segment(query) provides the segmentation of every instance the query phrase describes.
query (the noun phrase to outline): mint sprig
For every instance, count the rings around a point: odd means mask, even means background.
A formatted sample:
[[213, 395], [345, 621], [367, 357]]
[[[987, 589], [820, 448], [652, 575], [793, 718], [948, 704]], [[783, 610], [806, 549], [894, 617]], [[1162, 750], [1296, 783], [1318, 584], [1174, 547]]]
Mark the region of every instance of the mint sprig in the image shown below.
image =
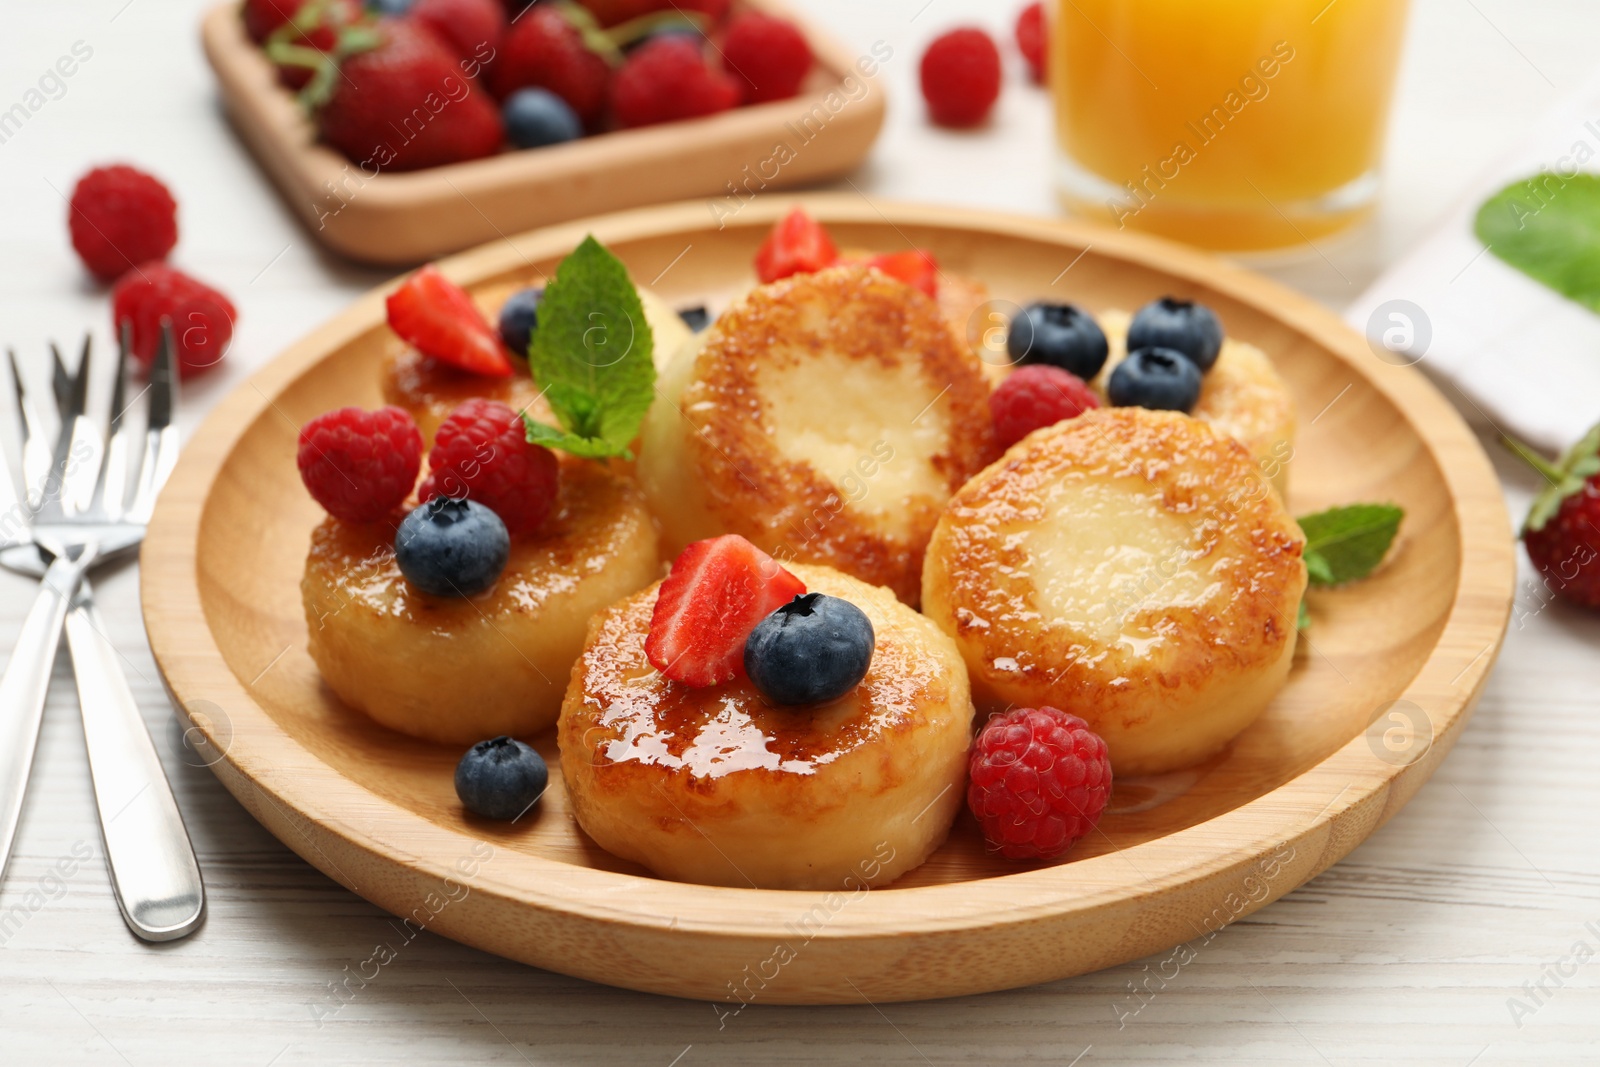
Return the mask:
[[524, 417], [528, 441], [588, 458], [633, 457], [629, 448], [654, 397], [653, 336], [637, 292], [623, 264], [590, 235], [560, 264], [542, 299], [528, 355], [530, 370], [559, 422], [559, 428]]
[[1473, 231], [1495, 256], [1547, 286], [1594, 311], [1600, 311], [1600, 175], [1581, 173], [1569, 176], [1541, 173], [1508, 185], [1485, 201], [1477, 213]]
[[1300, 517], [1298, 522], [1307, 539], [1303, 555], [1311, 586], [1324, 587], [1337, 585], [1367, 577], [1381, 563], [1397, 533], [1404, 514], [1402, 508], [1389, 504], [1354, 504]]

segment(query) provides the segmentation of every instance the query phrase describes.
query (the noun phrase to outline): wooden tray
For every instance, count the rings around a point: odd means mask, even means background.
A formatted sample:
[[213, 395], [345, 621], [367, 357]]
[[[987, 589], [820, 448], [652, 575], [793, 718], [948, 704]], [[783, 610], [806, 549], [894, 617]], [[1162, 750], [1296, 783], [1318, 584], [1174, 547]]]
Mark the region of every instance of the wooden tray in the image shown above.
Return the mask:
[[570, 143], [413, 172], [367, 175], [339, 153], [318, 143], [314, 126], [289, 92], [278, 84], [273, 66], [245, 33], [236, 2], [211, 8], [201, 23], [202, 42], [233, 123], [316, 239], [351, 258], [382, 264], [412, 264], [531, 228], [606, 212], [702, 196], [704, 218], [714, 223], [733, 214], [756, 193], [816, 181], [850, 171], [865, 158], [884, 121], [885, 99], [880, 77], [864, 77], [858, 63], [880, 65], [884, 57], [861, 56], [811, 26], [776, 0], [743, 0], [743, 5], [794, 19], [804, 27], [818, 62], [802, 94], [794, 99], [740, 108], [707, 118], [598, 135]]
[[[1132, 308], [1164, 292], [1199, 297], [1218, 311], [1232, 334], [1264, 347], [1293, 387], [1302, 416], [1292, 479], [1295, 514], [1346, 501], [1396, 500], [1408, 513], [1395, 556], [1376, 577], [1348, 588], [1313, 594], [1310, 646], [1268, 712], [1210, 767], [1158, 781], [1121, 783], [1102, 828], [1057, 866], [1019, 867], [988, 855], [966, 814], [940, 852], [893, 887], [851, 895], [704, 887], [660, 880], [599, 850], [578, 831], [556, 780], [532, 825], [509, 830], [465, 819], [451, 788], [456, 751], [409, 741], [345, 709], [323, 688], [308, 654], [298, 585], [309, 533], [321, 514], [299, 484], [294, 461], [297, 425], [335, 405], [377, 405], [379, 354], [394, 341], [384, 324], [383, 291], [374, 291], [288, 350], [219, 405], [189, 444], [161, 501], [142, 554], [145, 622], [168, 687], [218, 752], [217, 775], [257, 819], [318, 869], [387, 910], [484, 950], [596, 981], [684, 997], [759, 1003], [858, 1002], [940, 997], [1030, 984], [1105, 967], [1200, 938], [1298, 886], [1341, 858], [1410, 799], [1455, 742], [1498, 652], [1514, 590], [1513, 544], [1497, 481], [1475, 440], [1443, 398], [1414, 370], [1386, 365], [1327, 310], [1243, 270], [1160, 241], [1076, 224], [931, 208], [878, 205], [846, 195], [803, 200], [849, 248], [929, 248], [951, 269], [986, 279], [997, 297], [1020, 301], [1051, 294], [1095, 308]], [[503, 292], [552, 269], [587, 231], [625, 259], [635, 277], [678, 304], [718, 301], [751, 282], [749, 261], [765, 232], [791, 200], [757, 202], [719, 231], [695, 203], [615, 215], [495, 243], [441, 264], [463, 285]], [[556, 769], [553, 735], [535, 740]]]

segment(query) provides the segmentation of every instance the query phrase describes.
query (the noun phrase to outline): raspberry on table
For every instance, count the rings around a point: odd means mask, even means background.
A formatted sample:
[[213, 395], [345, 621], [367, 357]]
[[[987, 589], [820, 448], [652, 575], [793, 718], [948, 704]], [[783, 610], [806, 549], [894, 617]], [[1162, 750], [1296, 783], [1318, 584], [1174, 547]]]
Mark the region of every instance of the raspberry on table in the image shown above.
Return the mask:
[[87, 268], [101, 281], [112, 282], [139, 263], [163, 259], [177, 243], [176, 203], [163, 182], [126, 164], [91, 169], [77, 183], [70, 199], [69, 226], [72, 244]]
[[733, 17], [720, 48], [724, 66], [742, 87], [744, 103], [750, 104], [785, 99], [796, 95], [814, 63], [813, 53], [801, 30], [793, 22], [758, 12], [745, 12]]
[[125, 323], [131, 327], [133, 355], [148, 368], [153, 362], [159, 345], [162, 320], [171, 321], [180, 377], [187, 378], [221, 362], [232, 336], [237, 311], [226, 296], [202, 282], [161, 262], [147, 262], [126, 273], [112, 290], [113, 326], [118, 337]]
[[316, 417], [302, 427], [298, 438], [297, 463], [303, 482], [314, 499], [336, 518], [357, 523], [375, 522], [387, 516], [405, 500], [415, 484], [421, 465], [422, 437], [412, 417], [401, 408], [390, 406], [369, 412], [355, 406], [338, 409]]
[[1017, 708], [990, 718], [975, 738], [969, 760], [968, 805], [980, 824], [987, 842], [1003, 856], [1016, 859], [1049, 859], [1060, 855], [1097, 825], [1111, 793], [1112, 773], [1105, 742], [1080, 718], [1047, 706], [1039, 708]]
[[611, 94], [613, 114], [622, 127], [637, 127], [719, 113], [732, 108], [740, 101], [740, 86], [732, 77], [709, 64], [698, 41], [681, 35], [655, 37], [633, 51], [612, 80]]
[[495, 510], [513, 537], [537, 530], [553, 511], [558, 491], [559, 465], [553, 451], [527, 441], [524, 421], [511, 407], [497, 401], [478, 398], [464, 402], [441, 424], [429, 455], [430, 472], [418, 493], [420, 503], [439, 495], [473, 500]]
[[1046, 78], [1047, 43], [1042, 2], [1035, 1], [1024, 8], [1019, 15], [1015, 28], [1016, 42], [1028, 66], [1034, 82], [1042, 84]]
[[954, 127], [967, 127], [979, 124], [987, 117], [1001, 90], [1001, 65], [998, 47], [985, 31], [968, 27], [955, 29], [935, 39], [924, 54], [920, 66], [921, 89], [928, 104], [931, 118], [937, 124]]
[[1035, 430], [1079, 415], [1100, 405], [1099, 399], [1082, 379], [1067, 371], [1049, 364], [1029, 364], [1016, 368], [990, 396], [989, 403], [997, 440], [1002, 448], [1009, 448]]

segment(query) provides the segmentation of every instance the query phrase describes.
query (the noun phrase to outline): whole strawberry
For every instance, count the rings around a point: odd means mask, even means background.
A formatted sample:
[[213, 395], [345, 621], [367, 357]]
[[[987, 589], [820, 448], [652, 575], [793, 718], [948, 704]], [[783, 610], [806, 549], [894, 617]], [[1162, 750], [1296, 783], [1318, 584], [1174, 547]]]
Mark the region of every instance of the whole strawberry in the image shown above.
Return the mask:
[[[360, 0], [247, 0], [242, 11], [247, 32], [255, 42], [265, 45], [292, 46], [327, 53], [335, 48], [341, 29], [360, 21], [364, 13]], [[290, 89], [300, 89], [312, 78], [312, 68], [298, 64], [278, 64], [279, 81]]]
[[459, 60], [475, 60], [480, 64], [488, 63], [498, 54], [506, 27], [506, 16], [499, 0], [417, 0], [407, 13], [408, 18], [431, 29]]
[[591, 49], [575, 19], [582, 11], [571, 14], [559, 4], [542, 4], [531, 9], [513, 23], [504, 38], [502, 50], [489, 74], [495, 95], [503, 100], [522, 88], [543, 88], [562, 98], [586, 126], [593, 129], [600, 121], [606, 102], [610, 71], [608, 61]]
[[1554, 465], [1521, 443], [1506, 439], [1509, 446], [1543, 475], [1549, 484], [1534, 501], [1520, 534], [1529, 557], [1556, 595], [1585, 607], [1600, 607], [1600, 425], [1595, 426]]
[[612, 108], [615, 119], [622, 127], [636, 127], [708, 115], [727, 110], [737, 105], [741, 97], [740, 87], [730, 76], [708, 63], [699, 42], [686, 36], [670, 35], [652, 39], [631, 53], [612, 84]]
[[329, 94], [315, 113], [324, 140], [353, 161], [381, 171], [408, 171], [484, 157], [499, 152], [504, 136], [499, 110], [473, 80], [463, 74], [455, 57], [430, 30], [406, 20], [387, 20], [374, 29], [362, 27], [361, 34], [376, 34], [375, 46], [346, 56], [335, 74], [324, 79]]

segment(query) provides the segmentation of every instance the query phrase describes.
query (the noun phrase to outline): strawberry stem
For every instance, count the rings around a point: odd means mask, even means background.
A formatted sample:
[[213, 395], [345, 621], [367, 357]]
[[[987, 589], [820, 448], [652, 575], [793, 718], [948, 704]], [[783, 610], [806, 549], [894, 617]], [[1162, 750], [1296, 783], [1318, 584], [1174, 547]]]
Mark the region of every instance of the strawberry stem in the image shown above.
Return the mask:
[[710, 20], [702, 13], [671, 10], [648, 13], [615, 25], [604, 32], [613, 44], [619, 48], [627, 46], [665, 29], [680, 28], [704, 34]]
[[1566, 479], [1566, 473], [1526, 444], [1503, 432], [1500, 436], [1501, 443], [1530, 466], [1553, 485], [1558, 485]]

